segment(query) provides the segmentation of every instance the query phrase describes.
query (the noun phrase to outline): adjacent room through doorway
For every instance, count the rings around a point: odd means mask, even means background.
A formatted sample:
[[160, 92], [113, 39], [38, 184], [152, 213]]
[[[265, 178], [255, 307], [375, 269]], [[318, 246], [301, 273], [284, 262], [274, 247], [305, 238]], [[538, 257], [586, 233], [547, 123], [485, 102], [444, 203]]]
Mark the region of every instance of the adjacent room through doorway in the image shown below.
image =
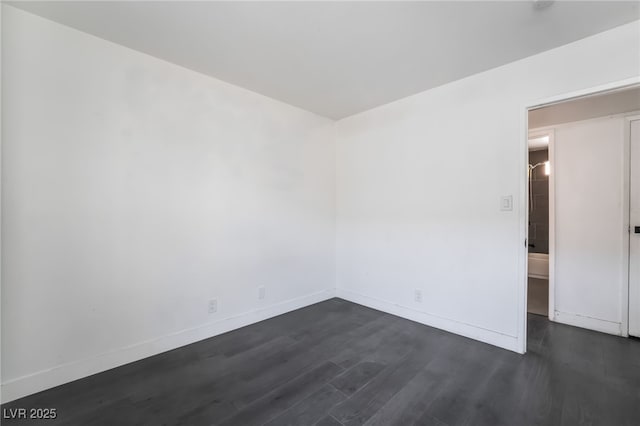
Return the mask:
[[558, 102], [529, 111], [528, 152], [528, 237], [527, 310], [528, 314], [548, 316], [549, 320], [611, 334], [623, 336], [630, 334], [629, 318], [635, 318], [640, 308], [640, 300], [637, 296], [637, 272], [633, 271], [640, 258], [635, 242], [640, 235], [635, 233], [638, 217], [637, 207], [640, 185], [637, 171], [640, 167], [636, 126], [640, 119], [640, 87], [629, 87]]
[[529, 261], [528, 282], [528, 300], [527, 309], [529, 313], [548, 316], [549, 292], [549, 177], [550, 173], [549, 150], [549, 142], [553, 135], [549, 131], [537, 134], [532, 134], [528, 142], [529, 156], [529, 171], [528, 175], [529, 183], [528, 191], [529, 219], [528, 257]]

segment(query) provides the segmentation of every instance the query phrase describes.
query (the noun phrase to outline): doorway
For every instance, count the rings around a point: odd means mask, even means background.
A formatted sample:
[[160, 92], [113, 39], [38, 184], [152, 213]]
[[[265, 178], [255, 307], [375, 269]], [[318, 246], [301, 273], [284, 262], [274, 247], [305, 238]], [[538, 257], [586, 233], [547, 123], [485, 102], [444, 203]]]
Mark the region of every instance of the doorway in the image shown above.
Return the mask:
[[527, 312], [531, 314], [549, 316], [551, 311], [549, 298], [550, 292], [549, 266], [550, 252], [553, 248], [549, 241], [550, 229], [550, 189], [554, 186], [550, 184], [551, 174], [551, 167], [550, 152], [552, 151], [554, 134], [552, 130], [534, 131], [529, 132], [528, 149], [529, 164], [528, 175], [528, 233], [527, 246], [528, 250], [527, 305]]
[[640, 335], [640, 227], [640, 199], [640, 87], [636, 81], [632, 84], [627, 83], [555, 99], [527, 108], [526, 252], [525, 331], [527, 318], [531, 315], [547, 315], [549, 320], [621, 336]]

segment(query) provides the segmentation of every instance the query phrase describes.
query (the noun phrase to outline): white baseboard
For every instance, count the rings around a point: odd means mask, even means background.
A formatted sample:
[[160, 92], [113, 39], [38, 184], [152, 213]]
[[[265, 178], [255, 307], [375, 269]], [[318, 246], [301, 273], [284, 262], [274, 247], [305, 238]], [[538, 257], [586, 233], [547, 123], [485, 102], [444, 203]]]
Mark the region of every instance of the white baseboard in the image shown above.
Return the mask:
[[622, 331], [622, 325], [620, 322], [616, 322], [604, 320], [556, 310], [554, 314], [554, 321], [565, 324], [597, 331], [620, 336], [624, 335]]
[[196, 327], [184, 330], [122, 348], [89, 358], [61, 365], [7, 381], [2, 384], [1, 398], [4, 403], [82, 378], [174, 349], [236, 329], [279, 315], [335, 297], [334, 288], [285, 301], [260, 309], [247, 312]]
[[348, 290], [342, 289], [337, 289], [336, 296], [340, 298], [394, 315], [430, 326], [509, 350], [516, 352], [521, 353], [520, 345], [516, 336], [509, 335], [490, 330], [434, 315], [365, 295]]

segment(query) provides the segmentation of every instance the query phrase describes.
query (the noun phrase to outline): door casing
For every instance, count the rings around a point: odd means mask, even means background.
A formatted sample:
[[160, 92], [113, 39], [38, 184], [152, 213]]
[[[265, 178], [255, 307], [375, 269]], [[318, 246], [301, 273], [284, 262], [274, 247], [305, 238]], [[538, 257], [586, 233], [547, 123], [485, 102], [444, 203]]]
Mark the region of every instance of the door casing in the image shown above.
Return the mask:
[[[633, 226], [640, 226], [640, 222], [632, 221], [631, 214], [631, 203], [633, 195], [631, 191], [635, 189], [636, 196], [638, 196], [639, 187], [633, 185], [631, 181], [631, 176], [632, 168], [636, 167], [640, 168], [640, 164], [632, 165], [631, 138], [632, 134], [631, 129], [632, 122], [640, 122], [640, 115], [625, 116], [625, 128], [626, 154], [628, 159], [625, 163], [627, 168], [625, 172], [628, 178], [628, 203], [626, 212], [629, 231], [627, 266], [628, 291], [626, 296], [627, 316], [627, 334], [640, 337], [640, 300], [640, 282], [631, 282], [631, 269], [632, 265], [631, 260], [632, 250], [631, 252], [632, 243], [632, 239], [640, 237], [634, 233]], [[634, 305], [630, 297], [635, 294], [637, 305]], [[634, 307], [638, 311], [634, 317], [631, 312]], [[640, 176], [640, 170], [635, 172]], [[636, 185], [640, 185], [639, 181]], [[634, 319], [634, 324], [631, 323]]]
[[[526, 241], [528, 241], [528, 221], [529, 217], [528, 206], [528, 144], [529, 134], [528, 115], [529, 111], [535, 109], [567, 101], [618, 90], [622, 90], [640, 87], [640, 76], [622, 80], [538, 100], [533, 100], [521, 106], [521, 141], [520, 145], [521, 153], [520, 201], [518, 206], [521, 242], [519, 256], [518, 311], [520, 320], [518, 338], [519, 353], [526, 353], [527, 345], [527, 298], [528, 262], [528, 249]], [[628, 335], [628, 310], [623, 309], [622, 318], [622, 326], [624, 335]], [[628, 194], [629, 182], [629, 164], [625, 161], [626, 190]], [[629, 294], [627, 285], [627, 291], [622, 292], [622, 306], [628, 306], [628, 300]], [[627, 196], [627, 205], [622, 207], [626, 210], [626, 222], [628, 227], [629, 217], [629, 201]], [[626, 260], [628, 266], [629, 254], [629, 247], [627, 243], [626, 248]], [[627, 149], [625, 153], [629, 159], [628, 152], [629, 139], [626, 138]]]

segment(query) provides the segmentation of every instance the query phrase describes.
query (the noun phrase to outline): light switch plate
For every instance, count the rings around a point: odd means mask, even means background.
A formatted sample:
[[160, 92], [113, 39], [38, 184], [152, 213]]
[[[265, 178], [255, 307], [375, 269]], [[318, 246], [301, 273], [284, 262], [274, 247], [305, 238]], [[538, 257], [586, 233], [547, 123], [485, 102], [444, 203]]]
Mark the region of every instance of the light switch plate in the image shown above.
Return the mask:
[[512, 194], [507, 196], [502, 196], [501, 199], [500, 210], [503, 211], [512, 211], [513, 209], [513, 198]]

